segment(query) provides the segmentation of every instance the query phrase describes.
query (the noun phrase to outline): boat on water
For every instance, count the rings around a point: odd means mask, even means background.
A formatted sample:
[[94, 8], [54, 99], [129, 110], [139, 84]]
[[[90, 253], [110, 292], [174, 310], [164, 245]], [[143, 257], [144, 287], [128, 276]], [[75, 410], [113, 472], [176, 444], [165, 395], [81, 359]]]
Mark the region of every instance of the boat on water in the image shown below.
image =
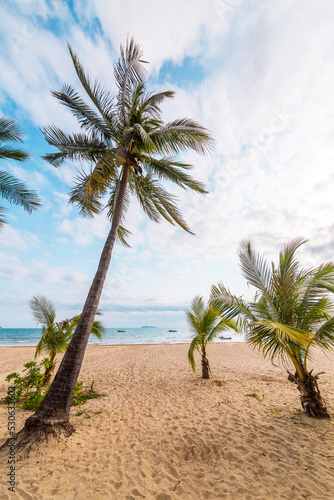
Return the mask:
[[177, 332], [177, 330], [169, 330], [169, 332]]
[[125, 330], [116, 330], [119, 332], [125, 332]]
[[220, 336], [219, 339], [224, 340], [230, 340], [233, 338], [229, 337]]

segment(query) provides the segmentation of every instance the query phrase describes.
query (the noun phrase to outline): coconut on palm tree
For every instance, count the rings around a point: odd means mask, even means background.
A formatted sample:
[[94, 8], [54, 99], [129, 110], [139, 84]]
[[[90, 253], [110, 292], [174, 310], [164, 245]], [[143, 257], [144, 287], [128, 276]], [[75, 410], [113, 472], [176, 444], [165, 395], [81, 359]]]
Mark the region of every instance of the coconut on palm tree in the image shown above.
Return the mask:
[[278, 359], [285, 368], [290, 378], [295, 381], [300, 392], [301, 402], [303, 408], [310, 417], [329, 418], [325, 404], [318, 387], [318, 378], [320, 374], [315, 374], [309, 368], [309, 363], [313, 349], [318, 347], [324, 350], [331, 350], [334, 346], [334, 307], [330, 297], [334, 290], [334, 262], [324, 263], [318, 267], [306, 269], [302, 268], [295, 255], [297, 250], [307, 240], [295, 239], [284, 246], [280, 251], [278, 266], [267, 261], [264, 257], [253, 250], [250, 242], [244, 242], [239, 249], [239, 254], [242, 272], [248, 283], [258, 289], [254, 301], [248, 302], [232, 294], [222, 283], [212, 287], [211, 303], [223, 312], [235, 315], [242, 319], [246, 340], [252, 346], [261, 350], [264, 356], [268, 356], [272, 361]]
[[[14, 176], [4, 171], [0, 171], [0, 196], [4, 199], [11, 203], [21, 206], [30, 213], [42, 205], [37, 195], [34, 191], [29, 190], [25, 183], [20, 181]], [[15, 121], [4, 116], [0, 116], [0, 159], [10, 159], [18, 161], [24, 161], [30, 156], [20, 149], [7, 145], [8, 142], [22, 142], [23, 138], [23, 134]], [[7, 221], [4, 216], [6, 211], [4, 207], [0, 206], [0, 230]]]
[[196, 365], [194, 355], [196, 350], [201, 354], [202, 373], [202, 379], [210, 379], [210, 368], [209, 361], [207, 357], [207, 344], [211, 342], [216, 338], [218, 334], [231, 328], [237, 331], [237, 326], [235, 321], [227, 315], [221, 315], [219, 309], [211, 305], [205, 305], [202, 297], [196, 296], [192, 301], [191, 306], [191, 310], [186, 311], [188, 325], [191, 331], [194, 335], [188, 351], [188, 360], [193, 370], [196, 371]]
[[[56, 311], [53, 303], [43, 296], [34, 296], [29, 302], [31, 308], [35, 319], [37, 323], [41, 324], [42, 328], [42, 335], [40, 340], [36, 347], [35, 358], [42, 353], [48, 354], [48, 361], [43, 380], [43, 386], [49, 383], [56, 364], [56, 358], [57, 354], [64, 353], [68, 347], [73, 334], [80, 318], [80, 315], [75, 316], [64, 320], [60, 322], [56, 322]], [[95, 320], [92, 326], [90, 334], [95, 335], [100, 341], [106, 330], [100, 321]]]
[[73, 113], [81, 128], [81, 133], [68, 134], [52, 124], [44, 128], [45, 139], [58, 150], [44, 157], [57, 168], [66, 160], [88, 161], [91, 166], [90, 172], [80, 172], [71, 193], [70, 201], [77, 204], [82, 215], [91, 217], [105, 209], [111, 222], [111, 227], [77, 327], [49, 391], [38, 411], [26, 421], [26, 428], [34, 428], [38, 425], [66, 424], [69, 419], [69, 413], [73, 392], [79, 373], [91, 328], [98, 306], [109, 265], [114, 244], [117, 239], [126, 245], [128, 233], [122, 223], [132, 196], [137, 198], [141, 207], [151, 220], [159, 222], [161, 218], [190, 232], [177, 206], [175, 197], [164, 188], [161, 181], [167, 181], [181, 187], [203, 193], [205, 188], [188, 174], [191, 165], [178, 161], [174, 156], [191, 149], [199, 153], [208, 152], [212, 142], [209, 132], [192, 119], [182, 118], [164, 124], [160, 107], [162, 102], [174, 96], [174, 91], [148, 92], [146, 84], [146, 73], [140, 47], [131, 39], [121, 51], [121, 55], [114, 68], [114, 75], [118, 92], [115, 97], [96, 80], [92, 82], [87, 75], [74, 52], [68, 47], [78, 77], [90, 101], [86, 103], [70, 85], [65, 85], [60, 92], [53, 92], [54, 96]]

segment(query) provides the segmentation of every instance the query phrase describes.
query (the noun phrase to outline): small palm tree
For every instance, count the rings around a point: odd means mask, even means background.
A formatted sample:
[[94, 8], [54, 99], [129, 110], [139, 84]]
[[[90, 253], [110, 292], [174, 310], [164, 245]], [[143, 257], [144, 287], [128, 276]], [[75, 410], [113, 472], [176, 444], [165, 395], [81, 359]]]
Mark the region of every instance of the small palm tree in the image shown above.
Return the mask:
[[210, 371], [209, 360], [207, 359], [206, 346], [216, 338], [218, 334], [231, 328], [237, 331], [237, 327], [235, 321], [226, 315], [222, 317], [219, 310], [211, 305], [205, 306], [202, 297], [196, 296], [191, 303], [191, 310], [186, 312], [188, 325], [194, 334], [194, 336], [189, 348], [188, 355], [189, 362], [193, 370], [196, 371], [196, 365], [194, 357], [195, 350], [198, 350], [201, 356], [202, 370], [202, 379], [210, 379]]
[[78, 325], [48, 393], [36, 413], [26, 421], [25, 426], [28, 430], [56, 425], [65, 426], [69, 423], [69, 412], [74, 389], [82, 363], [90, 332], [102, 292], [116, 239], [127, 246], [126, 238], [129, 233], [123, 225], [125, 215], [132, 197], [137, 198], [141, 207], [151, 220], [158, 222], [163, 218], [172, 224], [177, 225], [190, 232], [176, 204], [176, 198], [164, 188], [161, 181], [168, 181], [185, 189], [189, 188], [200, 193], [205, 193], [203, 185], [192, 178], [187, 172], [191, 166], [179, 161], [173, 156], [190, 149], [203, 154], [211, 148], [212, 140], [209, 131], [193, 120], [184, 117], [165, 124], [162, 119], [161, 103], [174, 96], [174, 91], [148, 92], [144, 64], [140, 47], [131, 39], [121, 51], [121, 55], [113, 70], [118, 93], [114, 96], [97, 81], [91, 82], [74, 52], [69, 48], [75, 70], [90, 103], [86, 103], [70, 85], [65, 85], [60, 92], [53, 92], [54, 96], [73, 113], [81, 128], [81, 133], [68, 134], [52, 124], [44, 128], [44, 134], [48, 143], [58, 149], [56, 151], [43, 157], [58, 168], [65, 160], [75, 160], [89, 162], [91, 167], [89, 172], [80, 172], [71, 194], [70, 201], [77, 204], [82, 215], [92, 217], [106, 208], [111, 225], [100, 259], [96, 273], [86, 299]]
[[[28, 189], [26, 184], [20, 181], [12, 175], [4, 171], [0, 171], [0, 196], [9, 202], [21, 206], [30, 213], [41, 206], [40, 200], [35, 192]], [[0, 115], [0, 159], [12, 159], [18, 161], [23, 161], [30, 157], [29, 155], [20, 149], [17, 149], [3, 144], [11, 141], [18, 142], [22, 142], [23, 138], [23, 135], [15, 121]], [[0, 230], [7, 221], [4, 216], [5, 212], [5, 208], [0, 205]]]
[[[34, 296], [29, 302], [31, 308], [36, 322], [42, 325], [42, 335], [40, 340], [36, 347], [35, 358], [42, 353], [46, 353], [48, 357], [48, 362], [46, 365], [43, 381], [43, 386], [49, 383], [56, 364], [56, 355], [65, 352], [68, 346], [79, 320], [80, 315], [64, 320], [60, 322], [56, 322], [56, 311], [53, 303], [43, 296]], [[99, 320], [94, 322], [90, 333], [94, 335], [100, 340], [105, 332], [105, 329]]]
[[[320, 393], [317, 382], [319, 374], [313, 374], [313, 370], [308, 370], [308, 362], [314, 347], [319, 347], [324, 350], [334, 349], [334, 307], [328, 295], [334, 292], [334, 264], [330, 262], [315, 268], [303, 269], [295, 256], [297, 250], [307, 240], [297, 239], [286, 244], [281, 250], [279, 256], [279, 263], [277, 267], [252, 249], [250, 242], [244, 242], [239, 250], [242, 273], [249, 283], [257, 289], [257, 294], [253, 302], [246, 302], [235, 296], [221, 284], [212, 287], [211, 303], [220, 308], [221, 312], [227, 312], [241, 318], [247, 342], [252, 346], [261, 350], [264, 356], [279, 360], [289, 375], [289, 379], [296, 383], [300, 393], [302, 407], [310, 417], [329, 418], [324, 401]], [[294, 374], [290, 371], [293, 366]]]

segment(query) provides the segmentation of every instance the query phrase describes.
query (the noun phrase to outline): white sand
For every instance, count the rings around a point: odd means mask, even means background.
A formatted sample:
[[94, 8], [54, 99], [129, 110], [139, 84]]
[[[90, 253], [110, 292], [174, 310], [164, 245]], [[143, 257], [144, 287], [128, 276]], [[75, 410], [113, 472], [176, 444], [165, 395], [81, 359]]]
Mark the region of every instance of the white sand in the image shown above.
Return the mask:
[[[323, 371], [319, 385], [333, 419], [324, 421], [311, 419], [301, 413], [299, 395], [295, 385], [288, 381], [285, 374], [242, 343], [210, 344], [208, 352], [214, 379], [205, 381], [191, 371], [186, 358], [188, 345], [100, 346], [88, 347], [80, 379], [88, 386], [94, 379], [96, 391], [108, 394], [104, 398], [88, 401], [84, 406], [71, 408], [71, 420], [77, 431], [69, 438], [54, 439], [28, 456], [23, 452], [18, 458], [16, 473], [17, 483], [15, 495], [7, 491], [6, 478], [8, 467], [2, 458], [0, 481], [0, 499], [110, 499], [115, 500], [154, 499], [158, 500], [185, 499], [193, 500], [214, 499], [288, 499], [295, 500], [334, 499], [334, 408], [333, 357], [316, 352], [313, 363], [316, 372]], [[5, 396], [7, 388], [5, 377], [8, 373], [22, 369], [24, 363], [33, 358], [34, 348], [0, 347], [0, 397]], [[0, 441], [7, 436], [7, 408], [0, 406]], [[17, 409], [16, 422], [20, 428], [30, 412]], [[244, 395], [258, 393], [260, 400]], [[75, 416], [82, 409], [83, 415]]]

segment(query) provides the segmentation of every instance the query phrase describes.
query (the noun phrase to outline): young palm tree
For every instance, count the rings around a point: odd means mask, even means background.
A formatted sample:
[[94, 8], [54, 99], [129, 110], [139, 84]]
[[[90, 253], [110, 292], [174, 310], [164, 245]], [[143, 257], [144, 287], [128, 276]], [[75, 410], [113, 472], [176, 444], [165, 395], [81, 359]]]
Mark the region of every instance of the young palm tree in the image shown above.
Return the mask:
[[211, 305], [205, 306], [202, 297], [196, 296], [191, 303], [191, 310], [186, 312], [188, 325], [194, 334], [194, 336], [189, 348], [188, 355], [189, 362], [193, 370], [196, 371], [196, 365], [194, 357], [195, 350], [198, 350], [201, 356], [202, 370], [202, 379], [210, 379], [210, 371], [209, 360], [207, 359], [206, 346], [216, 338], [218, 334], [231, 328], [237, 331], [237, 327], [234, 320], [226, 315], [220, 316], [220, 310]]
[[40, 408], [26, 423], [26, 429], [47, 425], [67, 424], [69, 413], [73, 392], [79, 373], [91, 328], [99, 302], [110, 261], [113, 248], [116, 238], [127, 246], [126, 237], [129, 233], [124, 227], [122, 222], [132, 195], [137, 198], [142, 208], [152, 221], [158, 222], [162, 217], [190, 232], [175, 203], [175, 198], [165, 190], [160, 181], [165, 180], [201, 193], [205, 192], [203, 186], [191, 178], [187, 171], [191, 166], [180, 162], [171, 156], [190, 149], [204, 154], [211, 147], [211, 138], [207, 130], [194, 121], [186, 118], [167, 123], [162, 122], [160, 104], [165, 100], [174, 96], [174, 91], [163, 91], [155, 94], [147, 92], [145, 80], [146, 76], [140, 48], [132, 38], [121, 51], [121, 55], [113, 70], [118, 90], [116, 97], [106, 91], [98, 81], [91, 82], [73, 51], [69, 49], [77, 75], [92, 104], [86, 104], [70, 85], [65, 85], [60, 92], [53, 92], [54, 96], [72, 112], [81, 126], [81, 133], [68, 134], [53, 125], [44, 128], [45, 137], [49, 144], [56, 147], [59, 151], [44, 156], [50, 163], [57, 167], [67, 160], [88, 161], [92, 166], [89, 174], [81, 171], [71, 192], [70, 202], [77, 204], [82, 215], [92, 217], [106, 208], [111, 226], [99, 263], [98, 268], [87, 297], [80, 320], [51, 387]]
[[[0, 196], [11, 203], [22, 206], [27, 211], [30, 213], [34, 210], [40, 207], [41, 203], [36, 193], [28, 189], [25, 183], [22, 182], [12, 175], [4, 171], [0, 171]], [[18, 161], [23, 161], [29, 157], [29, 155], [20, 149], [17, 149], [3, 144], [11, 141], [18, 142], [22, 142], [23, 139], [23, 135], [15, 121], [0, 115], [0, 159], [12, 159]], [[5, 212], [5, 208], [0, 205], [0, 230], [7, 221], [4, 216]]]
[[[80, 315], [64, 320], [60, 322], [56, 322], [56, 312], [54, 304], [43, 296], [34, 296], [29, 303], [33, 313], [36, 322], [42, 325], [42, 335], [40, 340], [36, 347], [35, 358], [42, 353], [48, 354], [49, 362], [44, 373], [43, 386], [49, 383], [56, 364], [56, 355], [60, 353], [64, 353], [68, 347], [73, 334], [80, 318]], [[99, 320], [94, 322], [90, 333], [95, 335], [100, 341], [106, 330]]]
[[[297, 239], [286, 244], [280, 252], [278, 267], [268, 261], [261, 255], [253, 251], [250, 242], [244, 242], [239, 249], [242, 273], [249, 283], [257, 288], [257, 294], [253, 302], [246, 302], [235, 296], [221, 284], [212, 287], [211, 303], [224, 312], [238, 316], [242, 319], [246, 339], [252, 346], [261, 350], [264, 356], [280, 360], [292, 380], [296, 383], [300, 393], [302, 407], [310, 417], [328, 418], [329, 416], [319, 390], [317, 381], [320, 374], [313, 374], [313, 370], [308, 370], [308, 363], [314, 346], [326, 350], [334, 349], [334, 307], [328, 295], [334, 292], [334, 265], [331, 261], [316, 268], [303, 269], [295, 256], [297, 249], [307, 240]], [[295, 373], [291, 372], [291, 365]]]

